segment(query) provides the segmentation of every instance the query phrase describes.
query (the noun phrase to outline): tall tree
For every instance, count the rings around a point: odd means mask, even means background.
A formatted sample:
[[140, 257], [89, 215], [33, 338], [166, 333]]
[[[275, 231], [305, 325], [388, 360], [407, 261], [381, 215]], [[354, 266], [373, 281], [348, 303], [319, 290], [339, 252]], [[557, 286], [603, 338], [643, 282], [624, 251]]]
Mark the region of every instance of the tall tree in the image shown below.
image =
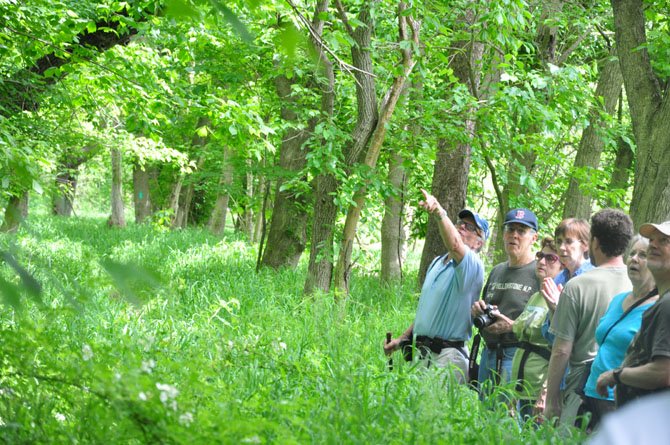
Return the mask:
[[636, 157], [635, 180], [630, 212], [636, 228], [647, 221], [659, 222], [670, 218], [670, 177], [667, 173], [670, 169], [670, 158], [667, 154], [670, 146], [670, 92], [666, 82], [664, 91], [652, 66], [646, 38], [645, 13], [642, 0], [612, 0], [617, 48], [633, 125], [633, 131], [637, 147]]
[[[267, 246], [263, 254], [262, 264], [275, 268], [284, 266], [295, 267], [306, 247], [308, 214], [306, 210], [309, 196], [302, 190], [286, 187], [288, 179], [294, 179], [306, 167], [308, 150], [305, 144], [312, 135], [319, 118], [315, 117], [309, 118], [306, 125], [300, 128], [300, 116], [298, 108], [302, 100], [291, 90], [297, 81], [296, 76], [290, 80], [283, 74], [276, 77], [275, 84], [278, 95], [283, 101], [281, 113], [283, 119], [293, 125], [286, 133], [281, 143], [279, 164], [282, 174], [277, 182], [272, 216], [268, 235]], [[329, 0], [321, 0], [317, 3], [310, 27], [310, 48], [316, 55], [316, 71], [305, 86], [308, 91], [315, 91], [322, 99], [321, 113], [326, 117], [332, 114], [332, 99], [334, 83], [333, 65], [321, 44], [325, 22], [324, 17], [328, 10]]]
[[[365, 158], [363, 164], [371, 170], [375, 168], [384, 140], [387, 126], [392, 116], [405, 84], [416, 63], [414, 51], [419, 48], [419, 22], [414, 19], [406, 4], [401, 1], [398, 5], [397, 13], [398, 17], [399, 45], [402, 57], [402, 69], [387, 92], [381, 105], [373, 130], [369, 136], [369, 144], [365, 153]], [[349, 288], [348, 284], [351, 267], [351, 258], [356, 230], [367, 192], [367, 185], [364, 185], [356, 191], [353, 197], [354, 204], [348, 210], [343, 231], [338, 258], [334, 273], [334, 288], [348, 293]], [[359, 104], [359, 114], [361, 110], [360, 103], [363, 99], [368, 102], [363, 111], [367, 114], [370, 105], [377, 106], [376, 98], [367, 96], [367, 94], [374, 93], [374, 85], [372, 90], [365, 91], [361, 90], [358, 96]], [[354, 141], [368, 141], [363, 132], [359, 140], [354, 132]], [[363, 119], [370, 119], [366, 115]]]
[[[476, 105], [472, 104], [467, 107], [462, 130], [465, 137], [449, 139], [442, 138], [438, 141], [438, 145], [431, 186], [431, 192], [451, 217], [455, 217], [459, 211], [465, 207], [468, 179], [470, 169], [472, 145], [476, 124]], [[459, 19], [459, 25], [463, 30], [463, 34], [473, 37], [452, 43], [451, 67], [460, 86], [465, 88], [466, 92], [471, 98], [477, 97], [481, 78], [481, 67], [484, 45], [475, 38], [473, 27], [476, 19], [473, 9], [468, 9]], [[434, 219], [429, 218], [426, 233], [426, 237], [419, 267], [418, 281], [419, 286], [423, 283], [428, 265], [435, 257], [444, 253], [444, 245], [440, 235], [438, 225]]]
[[606, 126], [602, 114], [614, 115], [622, 87], [623, 81], [618, 60], [612, 58], [616, 52], [612, 48], [609, 53], [599, 65], [600, 70], [598, 82], [595, 93], [595, 106], [589, 111], [589, 124], [583, 131], [575, 159], [566, 195], [563, 218], [573, 217], [586, 219], [590, 218], [592, 197], [590, 191], [583, 186], [583, 182], [588, 182], [591, 176], [590, 172], [598, 168], [605, 143], [601, 134]]

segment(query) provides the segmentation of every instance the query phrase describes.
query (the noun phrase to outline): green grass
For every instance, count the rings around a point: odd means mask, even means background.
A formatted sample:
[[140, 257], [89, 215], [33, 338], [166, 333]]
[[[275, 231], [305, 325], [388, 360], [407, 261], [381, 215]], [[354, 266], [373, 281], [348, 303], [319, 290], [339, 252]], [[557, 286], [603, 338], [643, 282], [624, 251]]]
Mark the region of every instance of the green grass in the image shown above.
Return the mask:
[[[40, 303], [23, 291], [19, 308], [0, 305], [0, 443], [163, 443], [194, 444], [225, 443], [552, 443], [579, 442], [585, 438], [577, 431], [560, 437], [551, 427], [520, 426], [500, 407], [482, 405], [472, 390], [450, 383], [447, 374], [421, 371], [396, 360], [396, 369], [390, 373], [380, 347], [387, 329], [399, 332], [411, 322], [416, 305], [415, 274], [409, 274], [404, 283], [382, 288], [375, 275], [360, 269], [354, 272], [349, 299], [337, 302], [327, 295], [303, 298], [304, 264], [296, 270], [255, 272], [256, 250], [230, 234], [224, 240], [196, 229], [168, 232], [134, 225], [122, 230], [106, 228], [103, 219], [60, 219], [40, 215], [15, 237], [3, 237], [1, 250], [8, 250], [43, 286]], [[5, 295], [20, 283], [14, 270], [5, 265], [0, 271]], [[158, 287], [147, 274], [156, 274]]]

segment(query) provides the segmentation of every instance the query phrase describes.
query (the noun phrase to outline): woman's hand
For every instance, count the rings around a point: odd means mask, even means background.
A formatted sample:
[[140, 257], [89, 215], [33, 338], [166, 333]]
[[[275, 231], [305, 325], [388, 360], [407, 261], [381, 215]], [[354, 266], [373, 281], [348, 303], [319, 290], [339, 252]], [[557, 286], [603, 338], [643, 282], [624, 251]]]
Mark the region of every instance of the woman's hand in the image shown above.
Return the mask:
[[541, 289], [541, 293], [545, 300], [549, 308], [552, 312], [556, 309], [563, 287], [562, 285], [556, 285], [552, 277], [546, 277], [542, 283]]

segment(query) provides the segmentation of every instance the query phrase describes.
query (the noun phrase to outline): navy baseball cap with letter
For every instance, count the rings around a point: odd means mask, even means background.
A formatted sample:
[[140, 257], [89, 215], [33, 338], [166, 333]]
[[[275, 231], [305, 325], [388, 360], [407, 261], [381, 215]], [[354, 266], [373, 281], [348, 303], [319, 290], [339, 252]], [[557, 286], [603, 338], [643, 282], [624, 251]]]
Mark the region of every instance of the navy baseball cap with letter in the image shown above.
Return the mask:
[[487, 220], [483, 218], [478, 214], [467, 209], [464, 209], [459, 212], [458, 216], [461, 220], [466, 217], [470, 217], [474, 220], [476, 225], [483, 233], [484, 242], [486, 241], [489, 235], [489, 224]]
[[505, 216], [504, 225], [512, 223], [517, 223], [525, 225], [531, 228], [536, 231], [538, 230], [538, 222], [535, 214], [530, 210], [523, 208], [517, 208], [509, 211]]

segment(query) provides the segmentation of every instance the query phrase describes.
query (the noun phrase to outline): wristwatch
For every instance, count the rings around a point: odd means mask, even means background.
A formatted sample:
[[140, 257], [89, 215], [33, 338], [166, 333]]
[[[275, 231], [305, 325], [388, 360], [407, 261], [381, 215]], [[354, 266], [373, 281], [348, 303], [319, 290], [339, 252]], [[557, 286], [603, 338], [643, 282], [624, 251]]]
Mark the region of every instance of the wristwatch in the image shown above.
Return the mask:
[[618, 384], [622, 384], [620, 377], [622, 372], [624, 368], [620, 367], [613, 370], [613, 378], [617, 385]]

